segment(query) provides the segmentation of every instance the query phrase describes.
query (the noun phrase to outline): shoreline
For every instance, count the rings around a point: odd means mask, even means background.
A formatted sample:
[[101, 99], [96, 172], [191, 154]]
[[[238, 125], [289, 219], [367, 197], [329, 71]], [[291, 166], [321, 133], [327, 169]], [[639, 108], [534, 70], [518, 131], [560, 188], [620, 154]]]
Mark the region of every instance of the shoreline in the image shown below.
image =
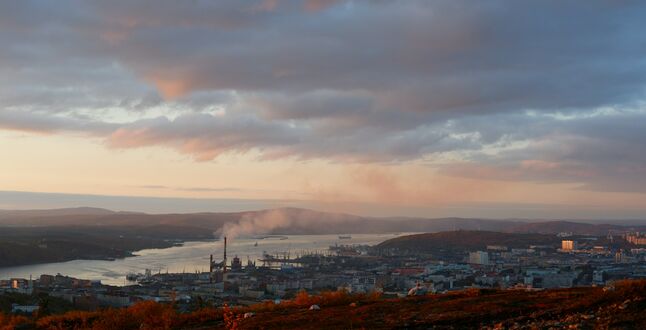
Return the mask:
[[90, 258], [71, 258], [60, 260], [54, 260], [47, 262], [27, 263], [21, 264], [17, 264], [5, 266], [0, 266], [0, 279], [4, 279], [1, 276], [3, 270], [21, 267], [34, 266], [53, 264], [70, 262], [77, 261], [111, 261], [122, 260], [127, 258], [140, 256], [137, 252], [154, 249], [162, 250], [171, 248], [175, 247], [179, 247], [183, 246], [186, 242], [194, 242], [207, 241], [209, 240], [200, 239], [198, 240], [174, 240], [175, 242], [171, 243], [171, 245], [163, 247], [148, 247], [136, 250], [129, 251], [125, 251], [125, 255], [121, 256], [105, 256]]

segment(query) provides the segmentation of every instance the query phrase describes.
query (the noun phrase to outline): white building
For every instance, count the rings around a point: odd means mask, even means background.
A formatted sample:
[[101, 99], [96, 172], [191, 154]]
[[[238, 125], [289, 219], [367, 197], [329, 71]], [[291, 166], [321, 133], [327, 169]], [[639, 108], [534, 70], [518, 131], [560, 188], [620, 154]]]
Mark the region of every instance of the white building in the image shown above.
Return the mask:
[[577, 250], [578, 249], [578, 245], [576, 241], [570, 240], [562, 240], [562, 250], [569, 251]]
[[20, 305], [16, 303], [12, 304], [12, 313], [17, 314], [15, 313], [31, 314], [39, 310], [39, 306], [35, 305]]
[[472, 264], [476, 264], [485, 265], [489, 264], [489, 257], [488, 252], [484, 251], [477, 251], [475, 252], [470, 252], [469, 255], [469, 263]]
[[593, 282], [596, 284], [603, 284], [605, 283], [604, 278], [604, 271], [602, 270], [596, 270], [594, 271], [593, 272]]
[[646, 245], [646, 236], [643, 236], [641, 233], [637, 232], [635, 233], [630, 233], [625, 235], [626, 240], [631, 243], [637, 245]]

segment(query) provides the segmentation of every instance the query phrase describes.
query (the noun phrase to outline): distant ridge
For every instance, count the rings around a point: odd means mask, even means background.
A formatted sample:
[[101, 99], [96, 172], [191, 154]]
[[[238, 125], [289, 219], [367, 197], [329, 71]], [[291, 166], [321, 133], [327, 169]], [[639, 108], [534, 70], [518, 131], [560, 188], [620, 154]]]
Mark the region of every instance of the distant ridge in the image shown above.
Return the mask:
[[100, 215], [113, 214], [117, 212], [106, 209], [101, 208], [87, 207], [78, 207], [76, 208], [69, 208], [47, 209], [21, 210], [0, 210], [0, 219], [4, 218], [13, 217], [48, 217], [55, 216], [78, 215]]
[[634, 228], [643, 230], [645, 226], [627, 226], [608, 224], [594, 224], [566, 221], [546, 221], [548, 222], [529, 223], [518, 225], [510, 229], [509, 232], [520, 233], [532, 233], [553, 234], [563, 232], [569, 232], [581, 235], [604, 235], [613, 230], [624, 230], [628, 228]]
[[560, 242], [560, 238], [553, 235], [530, 233], [506, 233], [486, 231], [451, 231], [447, 232], [430, 233], [402, 236], [385, 241], [377, 245], [377, 248], [384, 249], [393, 249], [406, 250], [418, 252], [431, 252], [441, 250], [459, 250], [472, 251], [485, 249], [487, 245], [502, 245], [511, 248], [525, 248], [530, 245], [543, 245], [556, 244]]
[[646, 221], [628, 226], [617, 224], [596, 224], [558, 220], [543, 221], [516, 219], [512, 220], [503, 220], [468, 218], [439, 218], [383, 217], [366, 217], [342, 213], [325, 212], [299, 208], [284, 208], [250, 211], [217, 213], [213, 212], [165, 214], [152, 214], [129, 212], [117, 212], [101, 208], [79, 207], [47, 210], [0, 210], [0, 226], [162, 226], [170, 226], [187, 227], [217, 232], [227, 224], [235, 224], [244, 221], [255, 221], [254, 225], [264, 228], [266, 234], [345, 234], [368, 233], [417, 232], [437, 232], [459, 230], [476, 230], [515, 233], [533, 233], [552, 234], [563, 232], [586, 235], [603, 235], [612, 230], [622, 230], [629, 229], [646, 230]]

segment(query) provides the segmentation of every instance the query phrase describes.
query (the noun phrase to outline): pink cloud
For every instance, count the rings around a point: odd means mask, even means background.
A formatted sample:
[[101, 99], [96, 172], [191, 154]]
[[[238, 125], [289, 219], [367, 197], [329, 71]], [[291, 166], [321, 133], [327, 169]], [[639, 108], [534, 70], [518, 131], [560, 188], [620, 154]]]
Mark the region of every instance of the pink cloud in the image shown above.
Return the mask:
[[304, 4], [304, 8], [306, 11], [313, 12], [320, 11], [332, 6], [338, 2], [338, 0], [307, 0]]

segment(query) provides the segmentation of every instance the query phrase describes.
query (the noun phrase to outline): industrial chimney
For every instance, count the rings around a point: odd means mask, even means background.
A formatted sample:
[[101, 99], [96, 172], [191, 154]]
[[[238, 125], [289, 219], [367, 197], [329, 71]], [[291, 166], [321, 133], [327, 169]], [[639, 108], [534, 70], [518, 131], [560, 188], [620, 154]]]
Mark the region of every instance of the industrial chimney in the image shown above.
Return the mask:
[[225, 235], [224, 240], [224, 252], [223, 269], [223, 273], [226, 273], [227, 267], [227, 256], [226, 252], [227, 246], [227, 238]]

